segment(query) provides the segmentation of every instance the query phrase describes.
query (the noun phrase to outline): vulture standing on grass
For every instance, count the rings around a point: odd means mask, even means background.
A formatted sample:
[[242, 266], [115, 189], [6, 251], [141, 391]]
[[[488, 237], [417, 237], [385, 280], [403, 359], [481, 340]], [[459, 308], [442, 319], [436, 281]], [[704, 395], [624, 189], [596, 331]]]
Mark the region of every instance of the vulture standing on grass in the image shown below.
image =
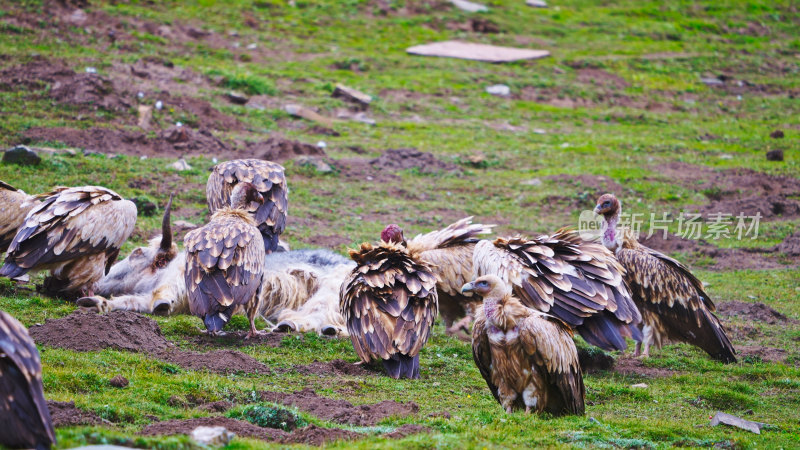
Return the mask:
[[612, 253], [600, 244], [584, 241], [575, 230], [562, 229], [551, 235], [544, 235], [530, 239], [521, 236], [480, 241], [474, 251], [474, 277], [492, 274], [499, 276], [504, 282], [512, 286], [512, 293], [526, 306], [552, 315], [560, 319], [576, 330], [588, 343], [607, 350], [624, 350], [627, 346], [625, 337], [637, 338], [641, 336], [637, 326], [641, 320], [641, 315], [632, 300], [622, 277], [624, 271]]
[[643, 338], [637, 342], [635, 356], [649, 357], [649, 348], [653, 343], [659, 349], [666, 339], [685, 342], [701, 348], [715, 359], [727, 363], [736, 362], [735, 351], [718, 318], [713, 314], [715, 306], [698, 279], [682, 263], [659, 252], [639, 244], [631, 230], [626, 227], [618, 227], [622, 204], [611, 194], [604, 194], [598, 200], [594, 212], [604, 217], [601, 242], [613, 252], [626, 271], [625, 277], [634, 301], [642, 314]]
[[18, 228], [24, 221], [26, 215], [35, 205], [35, 197], [31, 196], [20, 190], [0, 180], [0, 254], [5, 253], [16, 234]]
[[483, 307], [479, 309], [473, 329], [473, 358], [494, 397], [508, 413], [523, 408], [526, 413], [546, 411], [554, 415], [584, 414], [585, 391], [576, 349], [569, 326], [552, 316], [524, 306], [511, 292], [507, 285], [496, 275], [486, 275], [464, 285], [462, 291], [475, 293], [483, 297]]
[[341, 285], [340, 296], [340, 308], [356, 352], [362, 361], [368, 363], [374, 360], [382, 360], [385, 371], [391, 378], [419, 378], [419, 352], [428, 339], [437, 311], [436, 275], [428, 265], [413, 259], [402, 245], [384, 241], [376, 246], [366, 243], [362, 244], [359, 250], [351, 250], [350, 255], [357, 265]]
[[95, 283], [101, 279], [115, 261], [122, 245], [132, 232], [136, 221], [137, 210], [135, 205], [110, 189], [96, 186], [71, 187], [59, 187], [48, 193], [37, 196], [41, 200], [28, 214], [10, 244], [5, 262], [0, 271], [1, 276], [16, 278], [30, 271], [50, 270], [52, 276], [45, 280], [44, 288], [48, 291], [69, 297], [76, 296], [92, 296]]
[[202, 318], [209, 333], [218, 334], [239, 306], [245, 306], [250, 325], [249, 338], [259, 334], [255, 327], [254, 321], [259, 311], [259, 291], [265, 258], [264, 243], [254, 218], [248, 213], [265, 201], [255, 186], [247, 181], [235, 185], [230, 196], [230, 206], [216, 211], [208, 224], [185, 234], [184, 243], [187, 252], [185, 276], [191, 313]]
[[34, 448], [38, 450], [49, 449], [56, 441], [51, 418], [48, 407], [43, 394], [42, 371], [39, 354], [25, 327], [9, 314], [0, 310], [0, 423], [0, 446], [11, 448]]
[[[480, 304], [475, 298], [462, 295], [461, 287], [473, 277], [473, 251], [476, 243], [481, 239], [477, 236], [490, 233], [495, 225], [471, 224], [472, 217], [467, 217], [456, 222], [443, 229], [419, 235], [407, 241], [401, 228], [395, 224], [388, 225], [381, 234], [382, 241], [403, 244], [413, 260], [425, 262], [439, 278], [437, 285], [439, 312], [450, 334], [456, 333], [463, 328], [468, 334], [475, 308]], [[465, 318], [454, 324], [455, 320], [461, 317]]]
[[263, 203], [253, 205], [247, 209], [253, 216], [263, 238], [266, 251], [271, 252], [278, 250], [279, 237], [283, 232], [285, 228], [288, 205], [288, 188], [284, 173], [284, 167], [271, 161], [255, 159], [240, 159], [220, 163], [213, 167], [207, 182], [206, 191], [209, 209], [212, 214], [218, 210], [229, 206], [232, 191], [237, 183], [247, 182], [252, 184], [264, 198]]

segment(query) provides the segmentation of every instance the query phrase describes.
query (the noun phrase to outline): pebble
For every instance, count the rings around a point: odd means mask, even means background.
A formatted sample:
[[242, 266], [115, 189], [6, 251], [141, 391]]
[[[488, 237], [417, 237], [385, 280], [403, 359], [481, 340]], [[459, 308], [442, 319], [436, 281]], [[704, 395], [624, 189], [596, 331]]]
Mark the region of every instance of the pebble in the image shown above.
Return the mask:
[[194, 429], [191, 434], [191, 438], [199, 444], [207, 446], [226, 446], [235, 436], [235, 434], [229, 431], [224, 427], [219, 426], [215, 427], [209, 427], [201, 426]]
[[306, 165], [314, 167], [317, 172], [324, 173], [328, 173], [333, 171], [333, 168], [319, 157], [303, 155], [298, 157], [294, 159], [295, 163], [299, 165], [306, 166]]
[[95, 74], [97, 73], [97, 69], [93, 67], [86, 67], [85, 71], [87, 72], [85, 73]]
[[483, 5], [464, 0], [450, 0], [453, 5], [462, 10], [468, 12], [488, 12], [489, 8]]
[[2, 160], [5, 163], [15, 164], [24, 166], [37, 165], [41, 163], [41, 157], [35, 152], [28, 147], [23, 145], [19, 145], [6, 150], [3, 155]]
[[160, 100], [155, 103], [155, 107], [157, 110], [161, 110], [163, 108], [163, 104]]
[[501, 96], [506, 96], [510, 95], [510, 87], [506, 85], [502, 84], [497, 84], [486, 87], [486, 92], [492, 95]]
[[526, 3], [528, 6], [542, 8], [547, 8], [548, 6], [546, 2], [542, 0], [526, 0]]

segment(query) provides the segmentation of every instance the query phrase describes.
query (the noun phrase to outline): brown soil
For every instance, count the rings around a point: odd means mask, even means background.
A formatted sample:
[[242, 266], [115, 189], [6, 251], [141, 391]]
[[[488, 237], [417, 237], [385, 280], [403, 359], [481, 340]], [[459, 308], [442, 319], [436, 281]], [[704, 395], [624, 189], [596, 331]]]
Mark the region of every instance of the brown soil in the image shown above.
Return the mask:
[[590, 351], [583, 348], [578, 348], [578, 354], [579, 362], [582, 372], [586, 374], [597, 373], [603, 371], [611, 371], [614, 367], [615, 361], [612, 356], [604, 352], [593, 349]]
[[614, 371], [624, 375], [637, 375], [649, 378], [669, 377], [675, 374], [676, 372], [668, 369], [651, 367], [645, 366], [639, 358], [635, 358], [631, 356], [625, 355], [617, 358]]
[[245, 152], [259, 158], [274, 161], [281, 162], [304, 155], [325, 157], [326, 155], [323, 149], [314, 145], [287, 139], [280, 137], [270, 137], [267, 141], [255, 143], [248, 143]]
[[109, 380], [109, 384], [114, 387], [121, 388], [127, 387], [129, 384], [129, 380], [121, 375], [117, 375]]
[[785, 363], [789, 353], [785, 350], [771, 347], [767, 347], [760, 345], [755, 345], [753, 346], [737, 346], [736, 348], [738, 356], [742, 359], [749, 357], [754, 357], [765, 362], [772, 362]]
[[362, 426], [373, 426], [385, 418], [394, 416], [401, 417], [416, 414], [420, 409], [414, 402], [402, 403], [387, 400], [376, 404], [362, 405], [355, 406], [346, 400], [337, 400], [318, 396], [311, 388], [289, 394], [285, 393], [265, 391], [261, 393], [261, 400], [290, 406], [294, 406], [301, 410], [321, 419], [343, 424]]
[[736, 316], [743, 320], [748, 321], [754, 320], [766, 323], [772, 325], [790, 323], [796, 324], [798, 321], [790, 318], [763, 303], [749, 303], [737, 301], [729, 301], [717, 305], [717, 314], [725, 316]]
[[371, 164], [372, 159], [357, 157], [339, 159], [335, 161], [335, 165], [340, 172], [340, 176], [345, 177], [351, 180], [355, 179], [372, 182], [386, 182], [398, 179], [398, 176], [377, 167]]
[[184, 96], [172, 97], [166, 93], [161, 93], [156, 96], [162, 101], [165, 107], [188, 113], [193, 116], [189, 124], [192, 128], [207, 129], [225, 131], [240, 131], [244, 130], [244, 124], [234, 117], [225, 114], [216, 109], [207, 101], [196, 98]]
[[183, 434], [190, 435], [193, 430], [199, 426], [206, 426], [210, 427], [219, 426], [225, 427], [229, 431], [234, 433], [239, 437], [245, 437], [254, 438], [271, 441], [278, 441], [286, 437], [289, 433], [278, 429], [266, 428], [260, 427], [245, 421], [222, 417], [205, 417], [185, 420], [177, 419], [153, 423], [145, 427], [139, 434], [148, 436], [159, 435], [168, 435]]
[[369, 365], [358, 365], [339, 359], [326, 362], [315, 361], [307, 365], [297, 365], [293, 366], [293, 370], [299, 373], [309, 375], [334, 376], [364, 376], [373, 375], [379, 372], [370, 369]]
[[228, 331], [225, 335], [219, 336], [211, 336], [204, 334], [185, 338], [190, 342], [198, 345], [202, 348], [227, 347], [242, 347], [255, 345], [273, 347], [279, 347], [283, 339], [286, 335], [282, 333], [265, 333], [249, 339], [245, 339], [247, 332], [243, 331]]
[[124, 311], [116, 311], [102, 315], [77, 311], [68, 316], [60, 319], [49, 319], [42, 325], [35, 325], [29, 329], [29, 333], [38, 344], [78, 351], [98, 351], [106, 348], [143, 353], [155, 358], [176, 364], [190, 370], [207, 370], [217, 373], [243, 372], [248, 373], [265, 373], [269, 371], [268, 367], [253, 358], [240, 352], [229, 350], [220, 350], [204, 353], [177, 350], [162, 334], [158, 324], [152, 319], [134, 312]]
[[[450, 21], [446, 23], [445, 27], [450, 30], [459, 31], [463, 31], [481, 33], [499, 33], [500, 29], [498, 25], [490, 20], [481, 18], [474, 18], [463, 22]], [[436, 27], [436, 29], [440, 29], [440, 27]]]
[[800, 232], [796, 232], [792, 235], [791, 235], [784, 239], [782, 243], [777, 246], [777, 250], [782, 253], [790, 257], [796, 258], [800, 256]]
[[76, 426], [83, 425], [100, 425], [107, 421], [105, 421], [94, 413], [88, 411], [84, 411], [76, 407], [74, 402], [62, 402], [49, 400], [47, 403], [51, 416], [54, 427]]
[[370, 164], [377, 169], [395, 171], [416, 168], [422, 173], [431, 174], [442, 172], [460, 173], [461, 169], [454, 164], [445, 162], [438, 159], [431, 153], [427, 152], [423, 152], [412, 148], [388, 149], [379, 157], [370, 161]]
[[617, 75], [612, 74], [602, 69], [590, 68], [582, 68], [577, 71], [577, 80], [581, 83], [592, 84], [619, 89], [625, 88], [631, 85], [625, 80], [625, 79]]
[[281, 442], [288, 444], [303, 444], [313, 446], [321, 446], [326, 443], [339, 440], [353, 440], [364, 436], [362, 434], [352, 431], [334, 428], [321, 428], [313, 424], [295, 431], [282, 439]]

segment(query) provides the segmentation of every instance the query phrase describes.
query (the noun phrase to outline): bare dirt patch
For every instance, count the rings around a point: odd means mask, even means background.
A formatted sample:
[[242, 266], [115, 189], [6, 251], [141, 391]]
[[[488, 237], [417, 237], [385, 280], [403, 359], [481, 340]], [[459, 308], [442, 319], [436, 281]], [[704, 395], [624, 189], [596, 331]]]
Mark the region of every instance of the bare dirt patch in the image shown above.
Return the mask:
[[28, 330], [35, 342], [49, 346], [84, 352], [89, 351], [97, 351], [108, 348], [143, 353], [155, 358], [175, 364], [190, 370], [206, 370], [217, 373], [232, 373], [236, 372], [255, 373], [269, 373], [267, 366], [251, 357], [238, 351], [226, 350], [217, 350], [206, 353], [202, 353], [178, 350], [163, 336], [157, 323], [152, 319], [134, 312], [124, 311], [116, 311], [102, 315], [77, 312], [60, 319], [49, 319], [42, 325], [34, 325]]
[[306, 389], [289, 394], [285, 393], [265, 391], [261, 393], [261, 400], [290, 406], [294, 406], [303, 411], [325, 420], [331, 421], [342, 424], [361, 426], [373, 426], [385, 418], [394, 416], [401, 417], [416, 414], [419, 410], [419, 406], [415, 402], [401, 403], [387, 400], [379, 403], [355, 406], [346, 400], [337, 400], [319, 396], [312, 389]]
[[396, 171], [408, 169], [416, 169], [425, 174], [433, 174], [443, 172], [460, 173], [461, 169], [454, 164], [445, 162], [438, 159], [431, 153], [422, 151], [412, 148], [401, 148], [399, 149], [388, 149], [379, 157], [370, 161], [370, 164], [377, 169], [384, 170]]
[[185, 420], [177, 419], [153, 423], [145, 427], [139, 434], [147, 436], [184, 434], [190, 435], [193, 430], [199, 426], [206, 426], [210, 427], [221, 426], [241, 437], [246, 437], [272, 441], [278, 441], [290, 434], [278, 429], [264, 428], [245, 421], [222, 417], [205, 417]]
[[782, 243], [777, 246], [777, 250], [787, 256], [794, 258], [800, 257], [800, 232], [795, 232], [794, 234], [789, 236], [784, 239]]
[[293, 366], [293, 370], [299, 373], [309, 375], [332, 376], [363, 376], [374, 375], [379, 372], [373, 370], [367, 365], [358, 365], [339, 359], [326, 362], [315, 361], [307, 365], [297, 365]]
[[636, 375], [648, 378], [670, 377], [678, 372], [672, 370], [663, 368], [649, 367], [644, 365], [641, 359], [625, 355], [616, 359], [614, 371], [624, 375]]
[[430, 433], [431, 429], [427, 427], [421, 425], [411, 424], [404, 424], [398, 428], [394, 431], [390, 433], [385, 434], [384, 436], [390, 439], [400, 439], [413, 434], [426, 433]]
[[724, 316], [737, 317], [743, 320], [749, 321], [753, 320], [763, 322], [772, 325], [784, 324], [789, 323], [795, 324], [800, 323], [796, 320], [790, 318], [761, 302], [751, 303], [736, 301], [729, 301], [717, 305], [717, 313]]
[[47, 404], [52, 420], [54, 427], [76, 426], [89, 425], [99, 425], [107, 422], [92, 412], [82, 410], [76, 407], [73, 401], [63, 402], [48, 400]]
[[736, 348], [737, 352], [741, 359], [755, 359], [768, 362], [786, 363], [788, 355], [786, 350], [758, 345], [752, 346], [737, 346]]
[[247, 332], [243, 331], [227, 331], [224, 335], [216, 336], [210, 336], [206, 334], [196, 336], [186, 337], [187, 341], [205, 348], [234, 347], [242, 347], [255, 345], [273, 347], [279, 347], [286, 334], [282, 333], [267, 333], [259, 335], [249, 339], [245, 339]]
[[619, 89], [627, 88], [630, 85], [624, 78], [601, 69], [591, 68], [582, 68], [577, 71], [577, 80], [581, 83], [592, 84]]
[[281, 162], [301, 156], [311, 156], [326, 157], [324, 150], [318, 146], [294, 140], [286, 139], [279, 136], [274, 136], [262, 142], [252, 143], [247, 143], [245, 152], [254, 155], [259, 158], [274, 161]]

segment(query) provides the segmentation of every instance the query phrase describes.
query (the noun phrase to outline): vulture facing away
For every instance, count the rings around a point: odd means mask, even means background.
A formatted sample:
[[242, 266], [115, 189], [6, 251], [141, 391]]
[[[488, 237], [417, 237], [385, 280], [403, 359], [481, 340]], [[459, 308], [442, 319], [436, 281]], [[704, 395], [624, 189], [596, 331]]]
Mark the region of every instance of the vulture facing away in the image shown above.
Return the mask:
[[653, 344], [660, 349], [665, 340], [686, 342], [702, 349], [715, 359], [725, 363], [736, 362], [735, 351], [718, 318], [713, 314], [715, 306], [699, 280], [681, 262], [640, 244], [628, 227], [618, 227], [621, 210], [620, 202], [611, 194], [604, 194], [598, 200], [594, 211], [604, 217], [602, 243], [613, 252], [626, 271], [625, 278], [633, 298], [642, 315], [643, 339], [637, 342], [635, 356], [649, 357], [649, 348]]
[[20, 190], [0, 180], [0, 254], [5, 253], [16, 234], [17, 230], [23, 223], [26, 215], [35, 205], [34, 201], [35, 197], [31, 196]]
[[50, 413], [43, 394], [42, 371], [39, 354], [25, 327], [18, 321], [6, 312], [0, 311], [0, 419], [3, 423], [0, 427], [0, 446], [12, 448], [26, 448], [49, 449], [56, 441]]
[[476, 245], [474, 253], [474, 278], [484, 275], [495, 274], [512, 287], [512, 293], [526, 306], [552, 315], [560, 319], [576, 330], [588, 343], [607, 350], [624, 350], [627, 346], [625, 337], [640, 338], [640, 332], [637, 326], [641, 320], [641, 315], [632, 300], [622, 277], [624, 271], [612, 253], [600, 244], [584, 241], [575, 230], [562, 229], [551, 235], [544, 235], [531, 239], [523, 237], [499, 238], [494, 241], [481, 241]]
[[[389, 225], [383, 230], [381, 237], [383, 241], [403, 244], [413, 259], [427, 264], [439, 278], [437, 285], [439, 312], [450, 334], [455, 333], [462, 329], [468, 332], [475, 310], [480, 302], [473, 297], [462, 295], [461, 287], [473, 278], [473, 251], [476, 243], [480, 240], [479, 236], [490, 233], [495, 225], [473, 224], [471, 216], [460, 220], [442, 229], [419, 235], [410, 240], [406, 240], [400, 227], [394, 224]], [[463, 317], [464, 319], [454, 324], [455, 320]]]
[[483, 297], [483, 307], [479, 309], [473, 329], [473, 358], [494, 397], [508, 413], [523, 408], [526, 413], [546, 411], [554, 415], [583, 415], [585, 408], [585, 391], [577, 352], [569, 326], [553, 316], [526, 307], [512, 295], [507, 285], [496, 275], [486, 275], [464, 285], [462, 291], [475, 293]]
[[1, 276], [16, 278], [30, 271], [51, 270], [52, 276], [45, 280], [45, 290], [65, 296], [92, 296], [95, 283], [101, 279], [115, 261], [122, 245], [132, 232], [136, 221], [137, 210], [135, 205], [110, 189], [96, 186], [71, 187], [59, 187], [49, 193], [36, 196], [42, 200], [30, 210], [9, 246], [7, 258], [0, 272]]
[[267, 252], [277, 251], [279, 239], [285, 228], [288, 205], [288, 189], [283, 166], [267, 160], [251, 159], [240, 159], [220, 163], [213, 167], [207, 182], [206, 191], [209, 209], [212, 214], [218, 210], [230, 206], [230, 199], [232, 191], [237, 183], [247, 182], [252, 184], [263, 197], [264, 202], [256, 205], [252, 205], [246, 210], [252, 214], [263, 237], [265, 248]]
[[264, 242], [253, 218], [248, 211], [265, 201], [254, 185], [246, 182], [235, 185], [230, 197], [230, 206], [216, 211], [208, 224], [186, 234], [184, 241], [187, 254], [186, 259], [185, 281], [188, 291], [190, 313], [203, 319], [207, 330], [212, 334], [218, 334], [239, 306], [244, 306], [250, 323], [249, 338], [258, 334], [254, 322], [259, 310], [259, 292], [265, 257]]
[[377, 247], [365, 242], [358, 250], [351, 250], [350, 255], [357, 265], [341, 285], [340, 296], [340, 308], [356, 352], [362, 361], [368, 363], [374, 360], [382, 360], [385, 371], [391, 378], [419, 378], [419, 352], [428, 340], [437, 312], [436, 276], [430, 267], [411, 258], [403, 245], [382, 241]]

